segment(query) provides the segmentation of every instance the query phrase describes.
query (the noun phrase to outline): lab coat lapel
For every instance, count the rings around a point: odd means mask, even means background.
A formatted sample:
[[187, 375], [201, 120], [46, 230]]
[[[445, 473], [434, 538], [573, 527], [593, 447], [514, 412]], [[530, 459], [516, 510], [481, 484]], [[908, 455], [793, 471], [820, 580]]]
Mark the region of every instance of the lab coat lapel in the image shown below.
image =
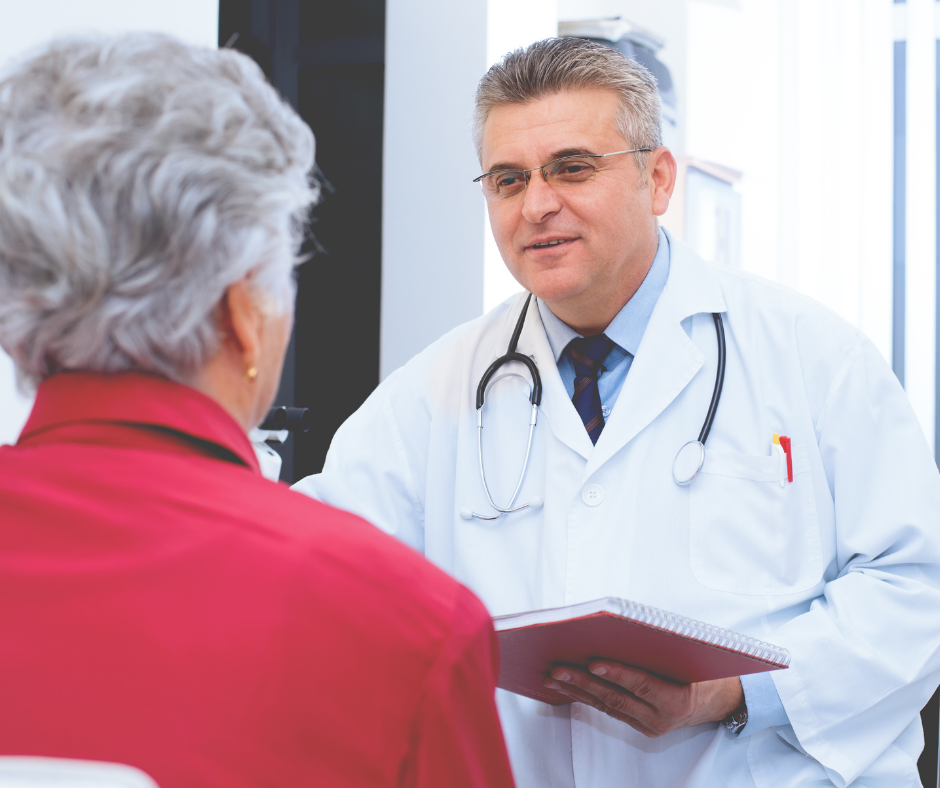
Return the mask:
[[[540, 421], [544, 420], [556, 438], [587, 460], [595, 449], [576, 410], [572, 404], [560, 376], [536, 303], [532, 300], [518, 346], [520, 351], [533, 357], [538, 367], [543, 385], [543, 391], [540, 409]], [[516, 316], [524, 301], [524, 295], [513, 312]]]
[[670, 237], [670, 270], [666, 285], [655, 307], [623, 387], [606, 425], [589, 459], [585, 477], [593, 473], [662, 413], [702, 368], [706, 358], [682, 328], [681, 321], [691, 315], [706, 312], [724, 312], [726, 307], [717, 278], [703, 261], [688, 247]]

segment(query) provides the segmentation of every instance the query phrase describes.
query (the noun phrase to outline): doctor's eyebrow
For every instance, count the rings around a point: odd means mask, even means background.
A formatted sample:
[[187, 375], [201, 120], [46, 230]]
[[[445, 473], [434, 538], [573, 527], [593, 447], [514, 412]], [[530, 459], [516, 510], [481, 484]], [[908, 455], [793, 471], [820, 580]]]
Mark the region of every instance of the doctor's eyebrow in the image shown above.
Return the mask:
[[485, 172], [491, 172], [505, 170], [523, 170], [525, 168], [518, 164], [501, 162], [490, 166]]
[[[591, 154], [593, 152], [583, 148], [566, 148], [559, 151], [553, 152], [548, 160], [540, 165], [541, 166], [555, 160], [571, 156]], [[514, 171], [528, 169], [517, 163], [508, 163], [500, 162], [489, 167], [485, 172], [492, 172], [506, 170]]]
[[548, 161], [553, 161], [557, 159], [573, 156], [582, 155], [593, 155], [593, 151], [582, 148], [566, 148], [551, 154], [551, 159]]

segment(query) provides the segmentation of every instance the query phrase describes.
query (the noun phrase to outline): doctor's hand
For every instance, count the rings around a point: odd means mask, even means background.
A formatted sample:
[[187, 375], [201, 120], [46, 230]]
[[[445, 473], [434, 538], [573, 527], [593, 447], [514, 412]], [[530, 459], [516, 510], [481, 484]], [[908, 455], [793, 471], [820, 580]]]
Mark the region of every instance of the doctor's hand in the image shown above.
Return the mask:
[[652, 739], [674, 730], [706, 722], [721, 721], [744, 704], [744, 695], [740, 680], [736, 677], [683, 685], [670, 683], [643, 670], [614, 662], [599, 660], [589, 664], [589, 672], [567, 666], [556, 666], [544, 681], [545, 686], [567, 695], [573, 700], [591, 706], [625, 723]]

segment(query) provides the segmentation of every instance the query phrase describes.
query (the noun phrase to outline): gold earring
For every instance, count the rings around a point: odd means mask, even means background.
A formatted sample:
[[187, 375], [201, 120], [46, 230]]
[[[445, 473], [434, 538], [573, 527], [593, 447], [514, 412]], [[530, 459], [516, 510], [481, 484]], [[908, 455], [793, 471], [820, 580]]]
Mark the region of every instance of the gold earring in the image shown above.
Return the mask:
[[258, 375], [258, 369], [252, 365], [246, 372], [245, 377], [248, 382], [254, 382]]

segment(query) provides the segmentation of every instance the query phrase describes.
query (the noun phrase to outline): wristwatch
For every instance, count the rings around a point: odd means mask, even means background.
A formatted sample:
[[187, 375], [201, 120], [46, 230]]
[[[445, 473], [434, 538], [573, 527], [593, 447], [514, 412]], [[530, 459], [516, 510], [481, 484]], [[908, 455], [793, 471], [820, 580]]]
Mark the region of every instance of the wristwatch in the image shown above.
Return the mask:
[[733, 735], [737, 736], [746, 725], [748, 721], [748, 714], [746, 704], [742, 702], [742, 705], [736, 710], [727, 716], [722, 722], [728, 732]]

